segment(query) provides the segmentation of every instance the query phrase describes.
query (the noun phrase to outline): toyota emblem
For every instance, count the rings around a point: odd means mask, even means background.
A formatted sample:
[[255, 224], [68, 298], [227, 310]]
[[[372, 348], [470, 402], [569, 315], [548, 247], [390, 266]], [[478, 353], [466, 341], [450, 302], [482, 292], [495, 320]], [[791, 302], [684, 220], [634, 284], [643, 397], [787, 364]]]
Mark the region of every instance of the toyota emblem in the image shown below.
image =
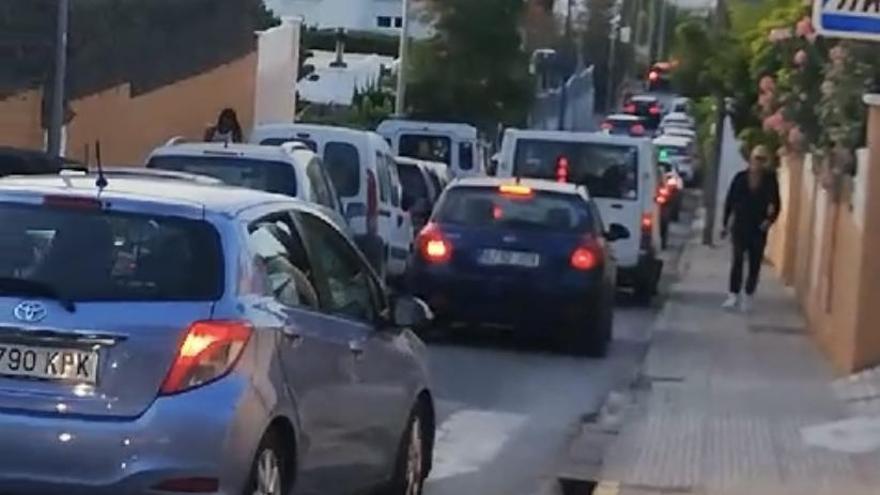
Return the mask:
[[48, 312], [46, 307], [42, 303], [33, 301], [24, 301], [17, 305], [13, 310], [13, 314], [16, 319], [23, 322], [34, 323], [41, 321], [47, 316]]

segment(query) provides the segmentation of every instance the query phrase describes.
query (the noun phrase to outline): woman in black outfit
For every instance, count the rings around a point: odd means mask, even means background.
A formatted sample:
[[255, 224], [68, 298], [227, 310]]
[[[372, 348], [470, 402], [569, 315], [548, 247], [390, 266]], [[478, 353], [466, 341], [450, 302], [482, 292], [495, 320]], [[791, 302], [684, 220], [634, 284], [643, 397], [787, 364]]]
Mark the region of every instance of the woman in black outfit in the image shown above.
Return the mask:
[[[757, 146], [752, 151], [747, 169], [738, 173], [732, 181], [725, 203], [723, 237], [731, 234], [733, 246], [733, 256], [729, 286], [730, 295], [723, 305], [726, 309], [732, 309], [738, 306], [744, 311], [748, 311], [751, 307], [753, 297], [758, 283], [769, 229], [779, 216], [781, 206], [778, 182], [774, 171], [770, 170], [770, 154], [765, 146]], [[745, 295], [741, 295], [743, 282], [743, 266], [747, 256], [749, 267], [745, 288]]]

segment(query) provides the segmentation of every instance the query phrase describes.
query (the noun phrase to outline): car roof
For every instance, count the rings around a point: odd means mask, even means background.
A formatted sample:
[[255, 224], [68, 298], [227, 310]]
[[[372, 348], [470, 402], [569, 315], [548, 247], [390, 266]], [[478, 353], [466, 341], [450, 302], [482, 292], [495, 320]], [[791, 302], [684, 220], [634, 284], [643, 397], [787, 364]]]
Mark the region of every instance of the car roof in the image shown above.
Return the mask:
[[200, 208], [214, 212], [234, 215], [243, 210], [255, 206], [280, 202], [301, 204], [306, 209], [308, 204], [286, 196], [255, 190], [222, 185], [210, 185], [187, 181], [178, 181], [140, 177], [108, 177], [108, 185], [102, 189], [96, 188], [96, 174], [85, 174], [73, 176], [64, 174], [22, 177], [9, 177], [0, 179], [0, 195], [7, 193], [27, 193], [47, 195], [57, 194], [90, 197], [113, 197], [123, 199], [193, 208]]
[[663, 135], [654, 139], [654, 144], [663, 146], [686, 147], [691, 144], [692, 140], [686, 137], [681, 136]]
[[[363, 140], [368, 139], [372, 135], [379, 137], [375, 132], [336, 126], [316, 124], [284, 123], [277, 123], [275, 124], [264, 124], [256, 126], [252, 133], [252, 138], [258, 137], [261, 139], [269, 138], [274, 135], [285, 134], [292, 132], [313, 134], [328, 135], [349, 140]], [[311, 136], [300, 136], [303, 138], [308, 138]]]
[[579, 194], [584, 192], [585, 188], [578, 184], [539, 179], [521, 178], [480, 177], [468, 177], [454, 180], [449, 187], [484, 187], [492, 188], [499, 187], [503, 185], [519, 185], [526, 186], [538, 191], [571, 194]]
[[636, 115], [630, 114], [625, 114], [622, 113], [618, 114], [613, 114], [606, 117], [606, 120], [614, 120], [636, 122], [640, 122], [645, 120], [644, 117]]
[[648, 95], [636, 95], [631, 98], [631, 101], [636, 102], [650, 102], [648, 103], [658, 102], [659, 100], [656, 96]]
[[[280, 146], [269, 146], [249, 144], [233, 143], [228, 144], [222, 143], [203, 143], [184, 143], [167, 145], [156, 149], [151, 153], [150, 157], [161, 156], [217, 157], [236, 158], [244, 158], [261, 161], [289, 161], [292, 154]], [[311, 155], [312, 151], [304, 148], [293, 148], [292, 155]]]
[[605, 144], [611, 144], [625, 146], [635, 146], [639, 147], [650, 143], [649, 139], [642, 137], [636, 137], [621, 135], [612, 135], [596, 132], [551, 131], [537, 130], [527, 130], [511, 129], [507, 131], [511, 137], [518, 139], [535, 139], [539, 140]]
[[671, 112], [664, 117], [664, 120], [687, 120], [689, 121], [693, 119], [686, 113], [682, 112]]
[[478, 135], [477, 127], [464, 123], [423, 121], [400, 119], [390, 119], [381, 122], [377, 129], [380, 134], [394, 129], [425, 132], [432, 131], [453, 133], [464, 138], [471, 139], [476, 139]]

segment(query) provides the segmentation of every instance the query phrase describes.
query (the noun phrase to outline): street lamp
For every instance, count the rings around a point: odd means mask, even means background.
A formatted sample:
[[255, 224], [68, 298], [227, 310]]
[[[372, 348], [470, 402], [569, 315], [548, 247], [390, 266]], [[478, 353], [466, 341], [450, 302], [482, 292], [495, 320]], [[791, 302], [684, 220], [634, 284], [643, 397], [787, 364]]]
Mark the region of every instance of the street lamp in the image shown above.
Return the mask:
[[406, 75], [407, 59], [409, 40], [409, 0], [402, 0], [402, 20], [399, 49], [397, 83], [395, 105], [395, 112], [397, 116], [403, 116], [405, 112]]

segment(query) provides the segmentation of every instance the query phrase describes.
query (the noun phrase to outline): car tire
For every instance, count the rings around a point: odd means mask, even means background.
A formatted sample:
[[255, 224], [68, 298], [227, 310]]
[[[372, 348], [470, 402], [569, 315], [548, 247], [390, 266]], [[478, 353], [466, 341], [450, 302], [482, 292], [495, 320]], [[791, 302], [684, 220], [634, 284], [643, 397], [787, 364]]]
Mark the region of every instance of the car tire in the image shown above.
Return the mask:
[[264, 436], [255, 454], [247, 484], [243, 495], [285, 495], [290, 492], [293, 480], [292, 459], [281, 441], [280, 436], [274, 431], [269, 430]]
[[424, 486], [430, 467], [430, 442], [426, 433], [427, 417], [421, 405], [417, 405], [410, 416], [403, 437], [400, 442], [396, 459], [394, 472], [387, 495], [422, 495], [424, 491]]

